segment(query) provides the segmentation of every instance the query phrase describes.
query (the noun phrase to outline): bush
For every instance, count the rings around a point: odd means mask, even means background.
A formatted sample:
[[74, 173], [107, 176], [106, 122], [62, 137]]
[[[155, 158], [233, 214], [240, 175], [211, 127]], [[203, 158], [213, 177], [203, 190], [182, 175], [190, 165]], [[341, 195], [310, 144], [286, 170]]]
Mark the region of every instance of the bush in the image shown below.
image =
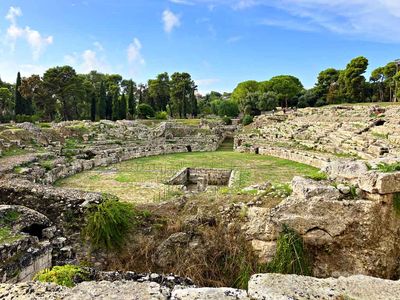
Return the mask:
[[120, 202], [112, 198], [108, 198], [102, 203], [89, 209], [86, 216], [86, 225], [82, 232], [85, 238], [90, 242], [93, 249], [118, 250], [123, 246], [126, 240], [129, 230], [136, 225], [134, 208], [132, 204]]
[[327, 173], [318, 171], [319, 172], [316, 172], [307, 176], [306, 177], [311, 179], [317, 181], [327, 180], [328, 178], [328, 177]]
[[16, 122], [19, 123], [29, 122], [32, 123], [38, 122], [40, 119], [41, 118], [37, 115], [16, 115]]
[[232, 123], [232, 119], [226, 116], [222, 118], [222, 122], [223, 121], [225, 125], [231, 125]]
[[311, 275], [311, 271], [308, 263], [306, 257], [303, 240], [301, 236], [296, 232], [285, 224], [281, 233], [277, 241], [277, 247], [276, 254], [274, 258], [267, 266], [267, 270], [272, 273], [289, 274], [306, 275]]
[[246, 126], [247, 125], [251, 124], [253, 121], [253, 117], [249, 115], [245, 115], [242, 120], [242, 124]]
[[46, 269], [42, 271], [35, 275], [34, 280], [37, 280], [41, 282], [55, 283], [56, 284], [68, 287], [72, 287], [75, 286], [75, 279], [79, 278], [79, 281], [83, 281], [88, 280], [88, 272], [77, 266], [71, 265], [66, 265], [62, 266], [56, 266], [51, 269]]
[[166, 120], [168, 119], [168, 115], [167, 112], [163, 111], [159, 111], [161, 112], [157, 112], [155, 115], [155, 118], [161, 120]]
[[150, 105], [146, 104], [143, 103], [143, 104], [138, 105], [137, 111], [139, 119], [140, 118], [150, 118], [154, 117], [155, 113], [153, 109]]

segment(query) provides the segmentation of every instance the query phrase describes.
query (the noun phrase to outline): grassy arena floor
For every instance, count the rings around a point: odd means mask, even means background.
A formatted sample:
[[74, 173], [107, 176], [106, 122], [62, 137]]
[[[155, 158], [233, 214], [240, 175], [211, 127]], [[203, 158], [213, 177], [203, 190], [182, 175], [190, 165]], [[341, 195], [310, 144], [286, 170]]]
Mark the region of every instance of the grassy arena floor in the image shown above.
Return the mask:
[[[283, 183], [290, 182], [295, 175], [313, 175], [318, 170], [310, 166], [287, 160], [261, 155], [237, 153], [230, 151], [218, 151], [214, 152], [183, 153], [141, 158], [127, 161], [107, 167], [98, 168], [75, 175], [57, 182], [57, 186], [115, 194], [123, 200], [143, 203], [166, 200], [178, 192], [177, 187], [165, 185], [162, 183], [184, 167], [222, 168], [238, 170], [240, 174], [232, 191], [236, 191], [247, 186], [268, 181], [275, 183]], [[227, 187], [224, 187], [226, 193]]]

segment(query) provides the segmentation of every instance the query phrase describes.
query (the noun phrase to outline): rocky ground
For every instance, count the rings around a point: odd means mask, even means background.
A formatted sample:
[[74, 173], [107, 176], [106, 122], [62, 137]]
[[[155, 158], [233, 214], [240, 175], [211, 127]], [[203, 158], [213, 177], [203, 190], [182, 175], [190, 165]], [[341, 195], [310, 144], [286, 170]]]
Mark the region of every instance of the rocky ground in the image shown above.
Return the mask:
[[0, 299], [11, 300], [17, 299], [28, 300], [51, 300], [55, 299], [86, 300], [102, 299], [135, 300], [258, 300], [397, 300], [400, 292], [400, 283], [396, 281], [391, 281], [362, 276], [354, 276], [346, 278], [341, 277], [337, 279], [330, 278], [324, 279], [292, 275], [266, 274], [257, 274], [250, 279], [248, 291], [229, 288], [200, 288], [179, 286], [169, 287], [158, 283], [145, 280], [139, 282], [123, 280], [115, 281], [83, 282], [72, 288], [63, 287], [52, 284], [35, 282], [21, 283], [12, 285], [0, 284]]

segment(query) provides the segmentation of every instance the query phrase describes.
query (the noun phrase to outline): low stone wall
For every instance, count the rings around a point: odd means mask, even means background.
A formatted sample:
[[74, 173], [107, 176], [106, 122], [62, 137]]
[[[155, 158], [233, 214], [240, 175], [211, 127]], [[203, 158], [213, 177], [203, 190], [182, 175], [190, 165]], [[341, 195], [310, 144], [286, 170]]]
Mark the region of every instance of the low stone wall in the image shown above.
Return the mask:
[[331, 159], [322, 155], [311, 152], [303, 151], [292, 149], [288, 149], [277, 147], [264, 147], [266, 146], [258, 147], [252, 147], [239, 146], [234, 150], [240, 152], [249, 152], [257, 154], [264, 155], [272, 156], [293, 161], [313, 166], [317, 168], [323, 168], [329, 163]]
[[30, 183], [29, 181], [15, 179], [11, 180], [0, 181], [0, 204], [11, 205], [21, 205], [37, 211], [45, 215], [55, 224], [60, 224], [66, 221], [66, 218], [78, 218], [89, 205], [94, 204], [99, 204], [103, 201], [101, 194], [97, 193], [92, 193], [69, 189], [65, 189], [37, 184]]
[[205, 179], [207, 184], [208, 185], [212, 185], [219, 186], [228, 185], [231, 181], [232, 170], [220, 169], [196, 168], [185, 168], [181, 170], [169, 180], [168, 179], [167, 184], [174, 185], [181, 185], [198, 184], [201, 179]]

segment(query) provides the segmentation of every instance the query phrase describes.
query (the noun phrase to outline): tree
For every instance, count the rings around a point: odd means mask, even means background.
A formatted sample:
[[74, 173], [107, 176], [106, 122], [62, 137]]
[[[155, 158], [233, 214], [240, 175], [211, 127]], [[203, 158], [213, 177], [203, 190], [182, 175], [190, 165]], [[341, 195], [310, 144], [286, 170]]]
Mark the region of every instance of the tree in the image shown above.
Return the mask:
[[43, 79], [44, 85], [47, 90], [49, 94], [53, 99], [59, 103], [59, 109], [58, 113], [63, 120], [72, 120], [77, 118], [75, 105], [78, 100], [83, 98], [83, 90], [78, 77], [75, 71], [72, 67], [68, 66], [63, 66], [61, 67], [56, 67], [48, 69], [44, 74]]
[[385, 77], [384, 73], [384, 69], [383, 67], [379, 67], [372, 71], [370, 78], [370, 81], [372, 81], [374, 85], [375, 87], [376, 85], [379, 95], [379, 101], [384, 101], [385, 84], [384, 83]]
[[351, 102], [363, 102], [365, 95], [365, 77], [363, 76], [368, 66], [368, 61], [365, 57], [361, 56], [351, 60], [344, 71], [340, 73], [339, 79], [339, 83], [342, 95], [343, 95]]
[[170, 85], [171, 87], [170, 94], [172, 110], [173, 113], [181, 118], [186, 118], [187, 114], [196, 114], [196, 110], [197, 104], [195, 94], [197, 87], [194, 82], [191, 78], [190, 74], [186, 73], [174, 73], [171, 77]]
[[127, 111], [127, 104], [125, 94], [122, 94], [121, 99], [119, 101], [119, 119], [122, 120], [126, 119]]
[[24, 102], [24, 100], [21, 94], [19, 89], [21, 85], [21, 76], [19, 71], [17, 74], [17, 77], [15, 91], [15, 115], [21, 115], [25, 113]]
[[155, 113], [152, 107], [149, 105], [145, 103], [141, 103], [143, 104], [139, 104], [137, 109], [138, 115], [139, 118], [146, 119], [154, 117]]
[[128, 93], [128, 110], [131, 117], [133, 117], [136, 113], [136, 100], [134, 94], [134, 83], [131, 79], [129, 82]]
[[0, 89], [0, 117], [2, 117], [11, 116], [14, 108], [14, 103], [13, 99], [12, 94], [8, 88], [2, 87]]
[[117, 91], [115, 91], [113, 96], [112, 105], [112, 120], [115, 121], [119, 119], [120, 115], [119, 95], [119, 92]]
[[[318, 76], [317, 82], [312, 92], [312, 97], [309, 97], [310, 105], [313, 107], [318, 100], [322, 101], [326, 103], [332, 103], [337, 101], [332, 93], [333, 91], [332, 86], [336, 84], [339, 79], [340, 71], [333, 68], [329, 68], [320, 72]], [[308, 96], [311, 96], [309, 93]]]
[[168, 104], [170, 100], [170, 81], [168, 73], [165, 72], [158, 75], [156, 79], [148, 81], [148, 89], [149, 97], [153, 100], [151, 101], [154, 105], [153, 108], [157, 111], [165, 111]]
[[96, 119], [96, 111], [97, 101], [95, 93], [92, 93], [91, 102], [91, 120], [93, 123]]
[[277, 97], [280, 102], [280, 107], [288, 107], [289, 105], [293, 106], [297, 105], [297, 99], [301, 94], [304, 88], [302, 84], [299, 79], [293, 76], [289, 75], [282, 75], [273, 77], [269, 82], [269, 87], [270, 91], [276, 92]]
[[22, 97], [28, 100], [31, 104], [31, 112], [34, 112], [39, 115], [42, 119], [47, 120], [52, 120], [56, 113], [56, 106], [55, 102], [50, 95], [45, 87], [43, 82], [39, 75], [33, 75], [27, 78], [23, 78], [19, 87], [19, 91]]
[[262, 93], [259, 98], [257, 105], [257, 108], [261, 111], [271, 111], [276, 109], [276, 108], [279, 104], [278, 99], [278, 95], [274, 92], [270, 91], [266, 93]]
[[106, 118], [107, 106], [107, 97], [105, 85], [103, 81], [102, 80], [100, 87], [99, 97], [98, 110], [98, 116], [100, 120]]
[[253, 80], [249, 80], [249, 81], [242, 82], [238, 84], [238, 85], [234, 90], [232, 94], [231, 99], [238, 102], [239, 103], [246, 97], [248, 93], [256, 92], [259, 91], [259, 84], [258, 82]]

